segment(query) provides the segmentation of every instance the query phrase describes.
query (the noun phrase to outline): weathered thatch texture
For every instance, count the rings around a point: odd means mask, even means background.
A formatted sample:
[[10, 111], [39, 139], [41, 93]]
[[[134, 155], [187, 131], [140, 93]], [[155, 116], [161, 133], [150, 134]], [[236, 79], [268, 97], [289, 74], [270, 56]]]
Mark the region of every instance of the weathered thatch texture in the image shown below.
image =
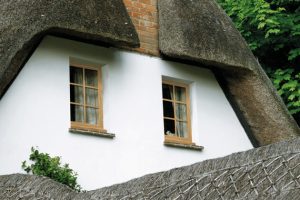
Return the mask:
[[13, 175], [8, 175], [0, 176], [0, 200], [13, 200], [22, 199], [27, 200], [31, 199], [34, 200], [38, 199], [47, 200], [54, 199], [71, 200], [77, 195], [75, 191], [66, 186], [52, 180], [48, 178], [32, 175], [15, 174]]
[[233, 69], [238, 68], [251, 70], [257, 65], [256, 61], [244, 40], [241, 39], [239, 33], [234, 27], [226, 15], [222, 12], [214, 1], [208, 0], [199, 0], [195, 1], [187, 0], [166, 0], [158, 2], [160, 28], [159, 33], [159, 48], [163, 54], [172, 57], [177, 57], [182, 59], [193, 60], [208, 65], [224, 67], [232, 66]]
[[0, 176], [0, 199], [4, 199], [11, 200], [20, 198], [27, 199], [59, 199], [63, 200], [68, 199], [171, 199], [231, 199], [298, 199], [300, 192], [300, 139], [283, 142], [251, 150], [230, 155], [226, 157], [204, 161], [196, 164], [167, 171], [144, 176], [125, 183], [83, 193], [77, 193], [60, 184], [49, 179], [40, 177], [20, 174]]
[[255, 137], [256, 142], [258, 140], [259, 146], [273, 143], [297, 137], [299, 137], [299, 129], [296, 123], [288, 111], [282, 100], [278, 95], [270, 80], [261, 68], [258, 68], [256, 72], [260, 73], [250, 73], [244, 74], [236, 72], [237, 73], [230, 73], [222, 71], [220, 72], [225, 80], [227, 89], [234, 98], [231, 99], [241, 111], [251, 130], [252, 134], [250, 137]]
[[159, 35], [159, 47], [162, 54], [169, 57], [186, 61], [192, 61], [201, 65], [205, 65], [215, 70], [225, 81], [226, 87], [231, 95], [233, 102], [236, 106], [250, 129], [251, 134], [256, 142], [258, 146], [265, 145], [299, 136], [300, 130], [294, 120], [288, 112], [282, 101], [275, 92], [273, 87], [269, 80], [251, 52], [243, 38], [235, 28], [229, 17], [220, 8], [214, 0], [165, 0], [159, 2], [159, 22], [160, 26]]
[[139, 42], [137, 34], [124, 6], [122, 0], [62, 0], [54, 0], [50, 1], [46, 0], [24, 0], [20, 1], [10, 0], [0, 0], [0, 81], [0, 98], [4, 91], [20, 69], [23, 64], [40, 40], [46, 34], [57, 34], [61, 36], [73, 37], [77, 39], [95, 43], [104, 43], [116, 46], [126, 46], [135, 47], [139, 46]]

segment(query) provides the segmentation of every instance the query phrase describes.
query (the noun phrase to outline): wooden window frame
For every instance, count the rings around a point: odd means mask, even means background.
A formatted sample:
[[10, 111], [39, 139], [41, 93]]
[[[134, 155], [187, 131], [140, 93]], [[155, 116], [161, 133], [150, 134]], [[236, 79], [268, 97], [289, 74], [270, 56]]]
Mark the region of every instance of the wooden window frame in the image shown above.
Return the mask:
[[[172, 85], [174, 97], [174, 99], [170, 100], [171, 99], [164, 99], [162, 94], [162, 99], [163, 103], [165, 101], [172, 102], [174, 106], [174, 118], [166, 117], [165, 117], [163, 113], [163, 119], [171, 119], [175, 121], [175, 134], [176, 132], [176, 121], [181, 121], [176, 119], [175, 103], [179, 103], [187, 105], [186, 106], [187, 112], [187, 121], [186, 119], [187, 127], [187, 138], [185, 138], [177, 136], [165, 135], [165, 133], [164, 132], [165, 143], [175, 143], [182, 144], [193, 145], [192, 138], [191, 122], [190, 103], [190, 96], [189, 85], [181, 82], [170, 80], [162, 80], [162, 84]], [[186, 102], [177, 101], [175, 98], [175, 85], [176, 86], [185, 88], [186, 94], [185, 99], [186, 97]]]
[[[69, 69], [69, 75], [70, 73], [70, 69], [71, 67], [75, 67], [83, 69], [83, 73], [82, 86], [81, 84], [71, 83], [71, 80], [69, 80], [69, 90], [71, 86], [71, 85], [80, 86], [82, 87], [83, 93], [83, 104], [80, 104], [75, 102], [71, 102], [71, 97], [70, 100], [70, 106], [73, 105], [78, 105], [83, 106], [83, 108], [84, 122], [79, 122], [71, 121], [71, 117], [70, 119], [71, 123], [71, 129], [77, 129], [82, 130], [99, 132], [104, 133], [108, 133], [106, 132], [108, 131], [103, 128], [103, 108], [102, 87], [102, 78], [101, 65], [97, 65], [81, 64], [74, 62], [70, 62]], [[88, 88], [97, 89], [98, 95], [98, 107], [94, 106], [90, 106], [86, 104], [86, 88]], [[97, 88], [92, 86], [87, 86], [85, 82], [85, 69], [88, 69], [97, 71], [97, 77], [98, 83]], [[86, 108], [89, 108], [87, 107], [93, 108], [97, 108], [98, 110], [98, 114], [97, 119], [98, 117], [98, 123], [95, 125], [86, 123]]]

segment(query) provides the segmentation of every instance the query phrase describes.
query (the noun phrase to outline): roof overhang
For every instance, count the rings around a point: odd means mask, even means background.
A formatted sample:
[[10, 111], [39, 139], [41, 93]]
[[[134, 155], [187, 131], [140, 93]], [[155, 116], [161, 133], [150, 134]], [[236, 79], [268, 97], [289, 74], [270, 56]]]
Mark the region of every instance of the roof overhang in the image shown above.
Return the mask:
[[299, 136], [300, 130], [295, 121], [288, 112], [284, 104], [281, 99], [277, 94], [269, 79], [248, 47], [246, 42], [234, 26], [230, 19], [214, 0], [166, 0], [162, 1], [158, 1], [159, 11], [159, 22], [160, 26], [159, 35], [159, 44], [160, 52], [169, 59], [178, 59], [184, 62], [191, 62], [211, 68], [223, 81], [225, 90], [229, 92], [230, 99], [233, 106], [239, 114], [244, 127], [248, 127], [248, 135], [257, 146], [264, 145]]
[[122, 0], [88, 0], [84, 1], [80, 0], [55, 0], [51, 1], [43, 0], [24, 0], [20, 1], [9, 0], [0, 2], [0, 80], [0, 99], [8, 87], [30, 55], [43, 37], [47, 34], [52, 34], [93, 43], [98, 43], [120, 47], [139, 47], [139, 42], [138, 36], [125, 7]]

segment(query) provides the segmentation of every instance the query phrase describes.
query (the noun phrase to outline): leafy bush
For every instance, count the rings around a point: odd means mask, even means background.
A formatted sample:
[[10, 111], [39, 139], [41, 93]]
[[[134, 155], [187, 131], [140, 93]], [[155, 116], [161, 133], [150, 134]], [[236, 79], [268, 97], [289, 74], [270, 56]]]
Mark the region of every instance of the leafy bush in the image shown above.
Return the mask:
[[291, 114], [295, 114], [299, 112], [300, 112], [300, 72], [296, 73], [294, 69], [277, 69], [276, 71], [270, 74], [270, 77], [278, 93], [283, 99], [286, 103], [287, 106]]
[[68, 186], [77, 191], [80, 191], [81, 189], [80, 185], [77, 184], [77, 173], [70, 169], [68, 164], [63, 164], [65, 165], [61, 166], [60, 157], [50, 157], [49, 154], [45, 153], [41, 153], [36, 149], [33, 146], [31, 149], [31, 153], [29, 159], [34, 163], [30, 165], [27, 165], [26, 161], [22, 161], [22, 167], [27, 173], [31, 173], [37, 175], [45, 176]]

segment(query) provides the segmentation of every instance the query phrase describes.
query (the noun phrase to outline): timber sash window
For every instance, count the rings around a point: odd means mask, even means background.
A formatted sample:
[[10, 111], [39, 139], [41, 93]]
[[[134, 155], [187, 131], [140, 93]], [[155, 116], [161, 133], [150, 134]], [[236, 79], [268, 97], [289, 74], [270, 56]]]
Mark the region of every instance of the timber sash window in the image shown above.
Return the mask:
[[101, 73], [100, 68], [81, 65], [71, 64], [70, 69], [70, 107], [71, 113], [71, 128], [88, 130], [93, 131], [102, 131], [106, 132], [103, 128], [103, 121], [101, 87]]
[[171, 142], [187, 144], [192, 144], [190, 114], [189, 90], [188, 85], [182, 83], [178, 83], [173, 81], [166, 81], [164, 80], [162, 84], [163, 102], [163, 108], [164, 128], [165, 142]]

